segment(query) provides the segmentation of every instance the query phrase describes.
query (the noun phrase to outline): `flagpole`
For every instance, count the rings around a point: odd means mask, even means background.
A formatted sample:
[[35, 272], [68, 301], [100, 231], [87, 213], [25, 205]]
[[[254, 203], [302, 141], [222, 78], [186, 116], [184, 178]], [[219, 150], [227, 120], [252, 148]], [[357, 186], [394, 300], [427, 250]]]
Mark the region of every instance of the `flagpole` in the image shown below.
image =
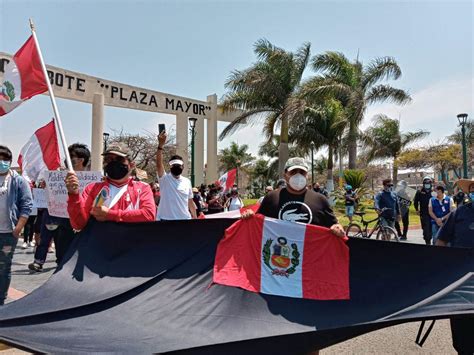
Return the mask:
[[43, 73], [44, 74], [50, 97], [53, 108], [54, 114], [54, 118], [58, 129], [66, 160], [67, 167], [70, 172], [74, 172], [68, 149], [68, 147], [63, 129], [61, 120], [53, 91], [51, 84], [49, 80], [47, 71], [42, 54], [36, 34], [35, 27], [31, 18], [29, 20], [32, 35], [35, 42], [40, 60]]

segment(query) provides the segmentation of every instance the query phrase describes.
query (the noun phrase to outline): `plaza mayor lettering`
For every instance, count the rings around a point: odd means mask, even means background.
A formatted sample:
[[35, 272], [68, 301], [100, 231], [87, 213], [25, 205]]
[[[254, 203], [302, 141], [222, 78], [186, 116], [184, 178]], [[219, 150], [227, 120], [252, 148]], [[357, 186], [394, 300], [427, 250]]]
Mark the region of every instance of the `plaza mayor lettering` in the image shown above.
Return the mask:
[[[109, 81], [94, 77], [73, 72], [59, 68], [48, 66], [47, 69], [48, 78], [55, 91], [57, 97], [92, 103], [94, 94], [99, 93], [103, 93], [105, 100], [105, 105], [128, 108], [162, 112], [174, 114], [179, 113], [185, 113], [204, 117], [213, 108], [203, 102], [198, 102], [182, 97], [175, 96]], [[6, 65], [11, 61], [11, 56], [0, 52], [0, 73], [4, 73]]]

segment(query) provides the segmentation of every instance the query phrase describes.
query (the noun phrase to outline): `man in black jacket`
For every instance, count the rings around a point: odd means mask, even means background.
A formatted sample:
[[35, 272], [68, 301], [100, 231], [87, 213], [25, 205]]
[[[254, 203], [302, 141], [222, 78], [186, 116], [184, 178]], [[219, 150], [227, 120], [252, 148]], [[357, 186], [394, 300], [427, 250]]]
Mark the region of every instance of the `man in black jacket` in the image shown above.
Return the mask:
[[432, 188], [432, 179], [429, 177], [424, 177], [423, 181], [423, 185], [421, 189], [416, 192], [414, 200], [414, 207], [420, 217], [421, 224], [423, 231], [423, 237], [427, 245], [431, 244], [432, 235], [431, 226], [431, 222], [428, 205], [431, 198]]

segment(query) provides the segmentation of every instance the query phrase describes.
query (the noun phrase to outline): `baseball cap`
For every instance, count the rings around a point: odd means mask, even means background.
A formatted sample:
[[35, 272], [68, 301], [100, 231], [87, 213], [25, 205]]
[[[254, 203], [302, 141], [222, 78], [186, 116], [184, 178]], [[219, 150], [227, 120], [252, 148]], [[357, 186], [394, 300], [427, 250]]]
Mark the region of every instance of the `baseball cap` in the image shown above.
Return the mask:
[[307, 165], [304, 159], [299, 157], [296, 157], [288, 159], [285, 165], [285, 171], [291, 171], [296, 169], [300, 169], [306, 172], [309, 170]]
[[128, 157], [129, 155], [129, 149], [125, 144], [117, 142], [118, 143], [112, 143], [108, 146], [106, 150], [102, 155], [110, 154], [114, 154], [123, 157]]

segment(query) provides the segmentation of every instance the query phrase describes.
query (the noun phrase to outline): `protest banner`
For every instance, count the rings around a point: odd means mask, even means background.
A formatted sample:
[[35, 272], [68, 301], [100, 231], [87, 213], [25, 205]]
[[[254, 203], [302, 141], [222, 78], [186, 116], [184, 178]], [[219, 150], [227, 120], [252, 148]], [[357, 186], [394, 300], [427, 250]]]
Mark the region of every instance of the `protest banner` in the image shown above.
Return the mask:
[[[64, 180], [68, 171], [48, 171], [46, 175], [47, 206], [50, 215], [56, 217], [69, 218], [67, 211], [67, 203], [68, 195]], [[76, 172], [79, 180], [79, 187], [81, 194], [85, 186], [90, 183], [102, 181], [102, 172], [82, 171], [80, 172]]]
[[36, 208], [48, 208], [47, 197], [46, 190], [44, 189], [38, 188], [34, 188], [32, 189], [33, 201], [33, 207]]

